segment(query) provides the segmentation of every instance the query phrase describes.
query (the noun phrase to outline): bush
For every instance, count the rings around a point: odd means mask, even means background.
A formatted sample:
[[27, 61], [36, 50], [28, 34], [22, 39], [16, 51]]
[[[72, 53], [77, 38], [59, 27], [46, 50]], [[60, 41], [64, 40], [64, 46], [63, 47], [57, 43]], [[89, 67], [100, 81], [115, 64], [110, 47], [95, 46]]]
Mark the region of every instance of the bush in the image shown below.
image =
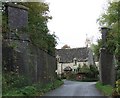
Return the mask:
[[4, 90], [3, 95], [4, 96], [38, 96], [42, 95], [47, 92], [56, 88], [63, 84], [63, 81], [58, 80], [54, 80], [54, 82], [46, 84], [40, 83], [32, 84], [34, 85], [27, 86], [20, 88], [14, 88], [16, 87], [12, 88], [8, 87], [7, 86], [7, 91], [5, 91], [6, 89]]
[[90, 69], [85, 63], [82, 67], [82, 68], [79, 69], [81, 73], [82, 72], [88, 73]]
[[20, 88], [24, 87], [28, 85], [32, 85], [31, 84], [28, 79], [29, 78], [24, 77], [26, 76], [21, 76], [20, 74], [20, 76], [17, 74], [10, 73], [8, 74], [3, 74], [2, 79], [2, 92], [4, 93], [8, 91], [16, 88]]
[[65, 77], [64, 73], [61, 74], [61, 79], [66, 79], [66, 75]]
[[78, 74], [82, 73], [81, 76], [82, 74], [83, 78], [78, 78], [77, 72], [75, 75], [75, 73], [67, 74], [66, 78], [67, 76], [67, 79], [72, 80], [73, 80], [77, 81], [75, 80], [80, 81], [84, 81], [88, 82], [86, 81], [90, 82], [94, 81], [98, 81], [98, 70], [96, 66], [94, 65], [90, 65], [90, 69], [87, 65], [84, 64], [82, 68], [79, 68], [79, 70]]
[[120, 95], [120, 79], [116, 81], [116, 87], [114, 89], [113, 95], [116, 96]]
[[84, 72], [87, 78], [93, 78], [97, 79], [98, 77], [98, 72], [99, 74], [97, 67], [94, 65], [90, 65], [90, 69], [87, 65], [84, 65], [81, 69], [80, 67], [80, 72]]
[[30, 96], [32, 96], [36, 94], [37, 89], [33, 86], [27, 86], [20, 90], [20, 91], [23, 95]]
[[54, 87], [56, 88], [63, 84], [63, 81], [57, 80], [54, 82]]
[[67, 79], [72, 80], [76, 80], [76, 74], [72, 73], [71, 72], [68, 76], [67, 74]]
[[87, 82], [94, 82], [99, 80], [95, 78], [87, 78], [87, 77], [83, 79], [80, 81]]
[[117, 79], [120, 79], [120, 69], [118, 69], [117, 72]]

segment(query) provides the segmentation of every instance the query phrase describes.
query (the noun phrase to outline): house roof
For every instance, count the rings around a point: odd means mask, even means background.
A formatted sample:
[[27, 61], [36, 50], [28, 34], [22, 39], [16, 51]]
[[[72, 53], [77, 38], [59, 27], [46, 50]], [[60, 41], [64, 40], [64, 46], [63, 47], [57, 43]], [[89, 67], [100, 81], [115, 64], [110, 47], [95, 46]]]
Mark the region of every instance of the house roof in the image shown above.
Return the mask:
[[57, 49], [56, 52], [56, 56], [59, 56], [60, 57], [60, 61], [58, 62], [68, 63], [69, 62], [73, 62], [73, 59], [76, 58], [76, 60], [80, 62], [85, 61], [87, 60], [88, 56], [88, 51], [87, 47], [82, 47], [84, 48], [77, 48], [63, 49]]

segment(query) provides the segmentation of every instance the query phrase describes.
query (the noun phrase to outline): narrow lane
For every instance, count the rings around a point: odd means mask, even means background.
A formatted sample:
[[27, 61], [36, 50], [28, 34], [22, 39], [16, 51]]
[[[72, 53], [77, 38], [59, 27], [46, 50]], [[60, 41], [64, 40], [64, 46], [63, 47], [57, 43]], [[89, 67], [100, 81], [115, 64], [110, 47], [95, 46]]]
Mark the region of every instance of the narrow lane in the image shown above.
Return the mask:
[[95, 83], [97, 82], [80, 82], [72, 81], [64, 80], [64, 84], [58, 88], [45, 94], [44, 96], [103, 96], [95, 87]]

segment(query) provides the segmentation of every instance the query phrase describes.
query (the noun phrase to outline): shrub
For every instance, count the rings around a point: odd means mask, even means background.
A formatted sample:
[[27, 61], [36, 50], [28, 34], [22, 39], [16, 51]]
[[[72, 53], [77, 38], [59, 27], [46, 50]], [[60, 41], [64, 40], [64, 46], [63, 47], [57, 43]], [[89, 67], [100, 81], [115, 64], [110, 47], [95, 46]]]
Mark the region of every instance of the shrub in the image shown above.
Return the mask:
[[64, 83], [62, 82], [64, 81], [58, 80], [56, 80], [54, 83], [54, 88], [56, 88]]
[[66, 75], [65, 77], [64, 73], [61, 74], [61, 79], [66, 79]]
[[32, 96], [36, 94], [37, 89], [33, 86], [26, 86], [26, 87], [20, 90], [20, 92], [24, 95], [28, 96]]
[[2, 90], [3, 94], [9, 91], [10, 90], [18, 88], [22, 88], [26, 86], [31, 85], [31, 83], [30, 83], [28, 78], [24, 76], [20, 75], [20, 76], [17, 74], [10, 73], [6, 74], [3, 74], [2, 81]]
[[76, 80], [76, 74], [74, 73], [69, 72], [67, 73], [66, 74], [66, 79], [71, 80]]
[[117, 79], [120, 79], [120, 69], [117, 69]]
[[80, 67], [80, 72], [83, 72], [88, 73], [90, 69], [85, 63], [82, 67], [81, 69]]
[[120, 95], [120, 79], [116, 81], [116, 87], [114, 89], [113, 95], [116, 96]]
[[10, 88], [2, 94], [4, 95], [2, 96], [38, 96], [42, 95], [47, 92], [58, 87], [63, 84], [63, 81], [57, 80], [53, 80], [55, 81], [47, 84], [39, 83], [33, 84], [29, 86], [27, 86], [20, 88], [14, 88], [10, 89]]
[[80, 81], [87, 82], [94, 82], [99, 80], [96, 78], [89, 78], [87, 77], [83, 79]]

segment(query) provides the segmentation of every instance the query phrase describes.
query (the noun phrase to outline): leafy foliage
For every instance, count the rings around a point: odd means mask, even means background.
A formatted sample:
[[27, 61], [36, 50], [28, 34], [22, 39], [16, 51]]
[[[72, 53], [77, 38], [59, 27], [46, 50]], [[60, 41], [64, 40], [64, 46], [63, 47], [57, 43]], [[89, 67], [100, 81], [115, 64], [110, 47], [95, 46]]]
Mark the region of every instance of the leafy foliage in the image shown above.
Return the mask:
[[29, 80], [30, 79], [26, 79], [28, 78], [24, 76], [20, 76], [14, 73], [15, 74], [11, 73], [7, 74], [8, 73], [4, 74], [3, 73], [2, 82], [2, 89], [3, 93], [5, 93], [9, 91], [10, 89], [21, 88], [31, 84]]
[[[85, 63], [82, 67], [78, 67], [78, 69], [79, 69], [77, 73], [71, 73], [67, 74], [67, 79], [81, 81], [89, 81], [89, 82], [93, 81], [97, 81], [98, 79], [98, 70], [96, 66], [94, 65], [90, 65], [90, 67], [88, 67]], [[78, 74], [81, 74], [83, 78], [78, 78]]]
[[[27, 26], [25, 30], [24, 28], [21, 32], [21, 29], [18, 33], [22, 32], [24, 30], [25, 33], [29, 33], [28, 34], [30, 37], [32, 43], [36, 46], [46, 51], [51, 54], [54, 54], [55, 50], [55, 47], [57, 43], [55, 34], [54, 33], [52, 34], [49, 33], [49, 29], [48, 28], [47, 23], [49, 19], [53, 19], [52, 18], [49, 14], [49, 5], [43, 1], [39, 1], [41, 2], [18, 2], [17, 4], [23, 5], [28, 8], [29, 8], [28, 13], [28, 29]], [[7, 16], [6, 18], [7, 14], [5, 10], [2, 12], [3, 18], [2, 20], [3, 32], [8, 32], [9, 29], [7, 25]], [[5, 5], [3, 2], [3, 6]]]
[[55, 34], [51, 34], [47, 32], [49, 32], [48, 26], [47, 28], [47, 23], [49, 19], [53, 19], [51, 18], [53, 17], [49, 16], [48, 12], [49, 14], [49, 7], [47, 3], [41, 2], [37, 3], [39, 2], [28, 2], [24, 3], [21, 3], [25, 6], [29, 8], [29, 18], [28, 16], [29, 20], [28, 19], [29, 23], [29, 31], [30, 37], [33, 43], [34, 44], [40, 48], [41, 48], [49, 52], [49, 53], [53, 53], [55, 49], [55, 45], [57, 44], [55, 37], [56, 38]]
[[99, 43], [97, 45], [93, 44], [92, 45], [93, 52], [94, 52], [97, 59], [98, 60], [100, 56], [100, 51], [99, 53], [101, 46], [102, 48], [102, 40], [100, 38], [97, 42]]
[[106, 25], [107, 27], [111, 27], [111, 31], [109, 33], [107, 37], [107, 41], [106, 45], [109, 52], [114, 53], [117, 55], [115, 56], [119, 56], [120, 52], [120, 27], [119, 29], [120, 23], [120, 0], [119, 2], [115, 2], [109, 3], [109, 6], [106, 12], [103, 14], [101, 16], [98, 20], [98, 21], [100, 25], [101, 26]]
[[113, 96], [120, 96], [120, 79], [116, 81], [116, 84], [114, 90], [113, 88], [114, 92], [113, 90]]
[[[109, 3], [109, 6], [105, 13], [101, 15], [102, 16], [98, 19], [100, 26], [102, 25], [106, 25], [107, 27], [111, 27], [111, 31], [108, 33], [107, 37], [107, 41], [106, 46], [109, 52], [115, 54], [115, 58], [116, 57], [118, 62], [117, 65], [118, 65], [116, 69], [117, 69], [117, 79], [119, 79], [120, 77], [120, 1], [116, 2]], [[101, 47], [99, 47], [100, 45], [100, 43], [98, 43], [98, 45], [97, 49]]]
[[82, 67], [81, 69], [80, 67], [80, 72], [83, 72], [88, 73], [90, 69], [85, 63]]
[[98, 70], [98, 68], [94, 65], [90, 65], [90, 72], [89, 73], [90, 77], [97, 78], [99, 73]]
[[8, 74], [7, 76], [3, 76], [2, 79], [3, 77], [2, 86], [3, 84], [2, 88], [3, 86], [2, 92], [3, 96], [39, 96], [49, 91], [58, 87], [63, 84], [63, 81], [59, 80], [55, 80], [47, 84], [39, 83], [31, 84], [33, 83], [27, 83], [29, 82], [27, 78], [24, 76], [19, 76], [14, 74], [14, 76], [10, 77], [12, 76]]
[[[40, 48], [45, 51], [46, 51], [50, 54], [54, 54], [55, 50], [55, 45], [57, 44], [56, 39], [56, 38], [55, 34], [50, 34], [47, 25], [48, 20], [51, 19], [51, 16], [49, 16], [49, 8], [48, 4], [47, 4], [42, 1], [38, 2], [19, 2], [16, 4], [20, 4], [25, 6], [29, 8], [28, 13], [28, 21], [29, 27], [19, 29], [16, 35], [19, 37], [19, 33], [27, 33], [28, 36], [30, 36], [30, 43], [34, 44], [35, 46]], [[9, 73], [4, 72], [6, 73], [3, 73], [2, 82], [3, 92], [3, 96], [24, 96], [22, 95], [28, 96], [35, 95], [39, 93], [42, 94], [42, 92], [45, 92], [54, 88], [53, 85], [53, 84], [55, 85], [55, 87], [59, 85], [59, 82], [58, 85], [54, 83], [56, 83], [57, 80], [54, 81], [56, 82], [48, 84], [46, 87], [45, 84], [38, 90], [36, 84], [32, 85], [30, 78], [25, 76], [22, 76], [18, 73], [8, 72]], [[2, 33], [6, 33], [11, 32], [11, 33], [13, 32], [9, 30], [7, 22], [7, 14], [5, 10], [3, 10], [2, 15], [3, 16], [2, 19]], [[10, 43], [8, 47], [16, 48], [17, 47], [16, 45], [18, 44], [14, 43]], [[39, 84], [37, 85], [41, 85], [43, 84]], [[48, 85], [51, 85], [51, 89], [50, 86]], [[4, 2], [3, 5], [4, 7]], [[43, 87], [44, 85], [45, 87]], [[60, 82], [61, 84], [61, 81]]]

